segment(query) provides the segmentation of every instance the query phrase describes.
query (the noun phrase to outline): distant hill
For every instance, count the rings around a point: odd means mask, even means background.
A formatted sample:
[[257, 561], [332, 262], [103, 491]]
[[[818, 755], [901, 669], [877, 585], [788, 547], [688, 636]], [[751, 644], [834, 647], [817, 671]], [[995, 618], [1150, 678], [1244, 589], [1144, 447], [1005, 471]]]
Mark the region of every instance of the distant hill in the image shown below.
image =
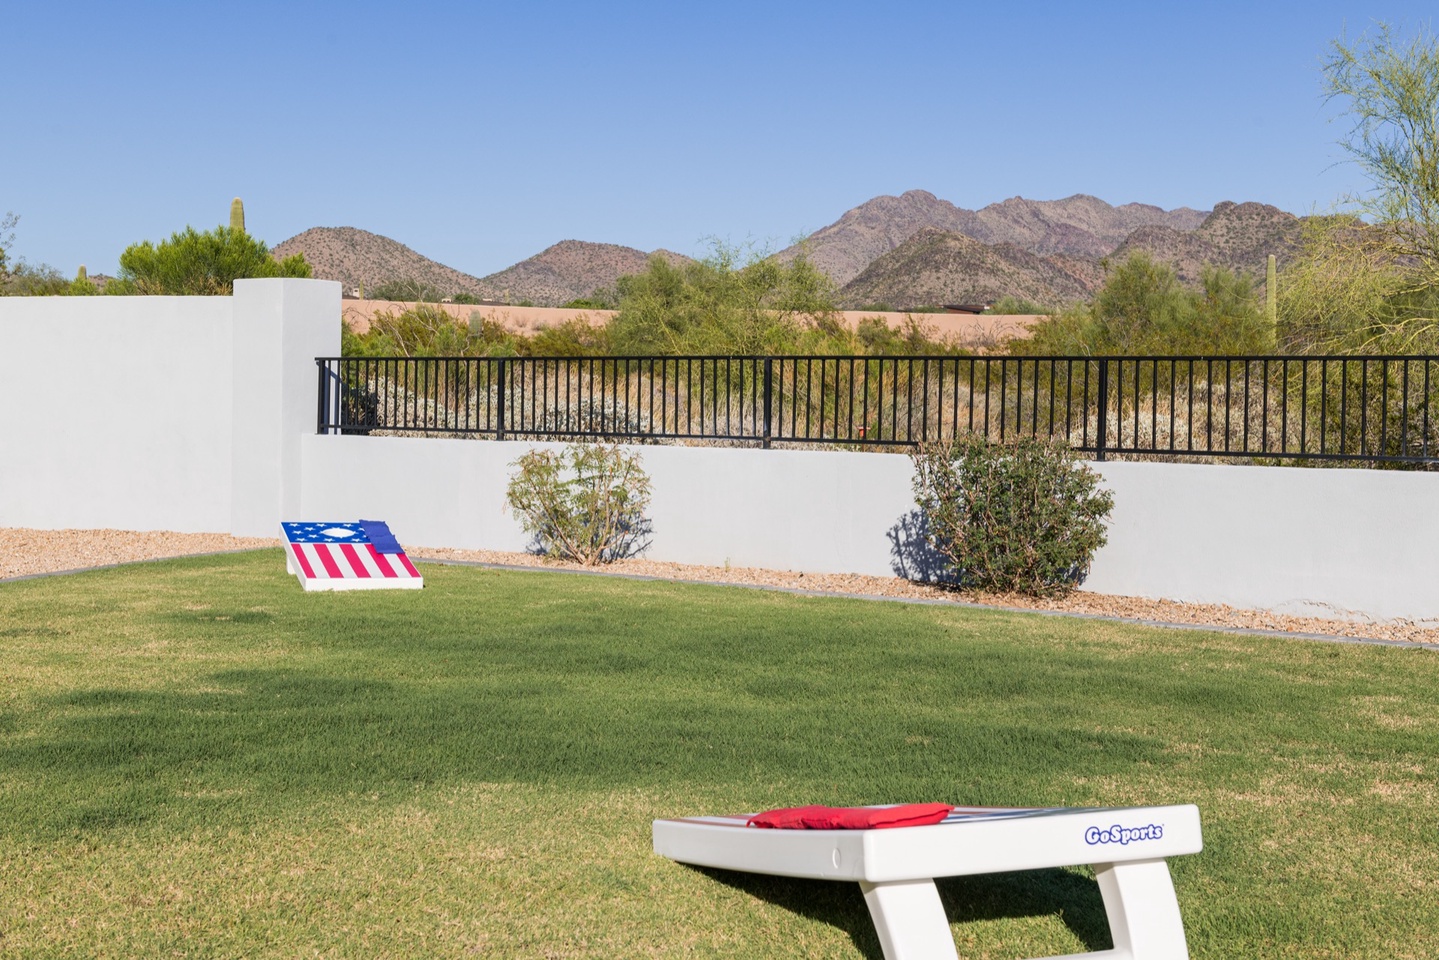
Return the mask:
[[[318, 279], [340, 280], [347, 294], [354, 295], [389, 280], [415, 280], [449, 294], [465, 292], [486, 300], [510, 303], [530, 302], [538, 306], [553, 307], [586, 296], [598, 288], [612, 286], [620, 276], [644, 270], [650, 255], [634, 248], [612, 244], [565, 240], [504, 270], [480, 279], [435, 261], [390, 238], [352, 227], [314, 227], [277, 245], [272, 252], [279, 258], [303, 252]], [[687, 259], [677, 253], [656, 251], [677, 264]]]
[[901, 310], [950, 303], [981, 303], [1012, 295], [1044, 305], [1060, 305], [1089, 295], [1103, 279], [1097, 261], [1062, 254], [1038, 255], [1011, 243], [988, 245], [956, 231], [925, 227], [871, 263], [840, 291], [841, 307], [853, 309], [880, 303]]
[[[483, 282], [497, 293], [497, 299], [511, 303], [529, 301], [538, 306], [557, 306], [587, 296], [600, 287], [612, 287], [620, 276], [643, 272], [651, 255], [631, 247], [611, 244], [566, 240], [508, 268], [485, 277]], [[686, 261], [687, 257], [668, 251], [655, 251], [675, 263]]]
[[1274, 253], [1281, 266], [1298, 246], [1303, 219], [1272, 206], [1250, 202], [1238, 204], [1226, 201], [1217, 205], [1200, 226], [1192, 231], [1181, 231], [1162, 226], [1147, 226], [1134, 231], [1111, 255], [1112, 261], [1121, 261], [1134, 252], [1146, 252], [1157, 260], [1173, 265], [1181, 280], [1187, 283], [1198, 283], [1204, 264], [1215, 264], [1258, 277], [1263, 277], [1268, 254]]
[[390, 238], [353, 227], [315, 227], [274, 246], [273, 253], [278, 259], [302, 252], [310, 264], [316, 278], [341, 281], [346, 294], [353, 295], [389, 280], [411, 279], [448, 293], [467, 292], [483, 299], [495, 299], [496, 291], [481, 279], [439, 263]]
[[1208, 214], [1185, 207], [1167, 211], [1155, 206], [1133, 203], [1116, 207], [1094, 197], [1080, 194], [1058, 201], [1033, 201], [1017, 197], [973, 211], [961, 208], [926, 191], [912, 190], [898, 196], [879, 196], [846, 212], [839, 219], [777, 255], [786, 261], [803, 249], [812, 261], [842, 286], [855, 279], [866, 267], [926, 227], [960, 233], [987, 244], [1010, 243], [1034, 253], [1098, 258], [1108, 254], [1134, 230], [1146, 226], [1158, 226], [1189, 231], [1199, 226]]

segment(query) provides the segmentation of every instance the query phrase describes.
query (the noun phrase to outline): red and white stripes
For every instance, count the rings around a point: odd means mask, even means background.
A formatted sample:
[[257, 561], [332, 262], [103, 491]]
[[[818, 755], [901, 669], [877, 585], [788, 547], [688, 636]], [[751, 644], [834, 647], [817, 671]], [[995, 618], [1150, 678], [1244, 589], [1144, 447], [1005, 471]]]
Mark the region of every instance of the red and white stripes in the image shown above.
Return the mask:
[[421, 588], [424, 580], [405, 553], [382, 554], [370, 543], [291, 543], [287, 544], [290, 571], [299, 577], [305, 590], [381, 589], [386, 588]]

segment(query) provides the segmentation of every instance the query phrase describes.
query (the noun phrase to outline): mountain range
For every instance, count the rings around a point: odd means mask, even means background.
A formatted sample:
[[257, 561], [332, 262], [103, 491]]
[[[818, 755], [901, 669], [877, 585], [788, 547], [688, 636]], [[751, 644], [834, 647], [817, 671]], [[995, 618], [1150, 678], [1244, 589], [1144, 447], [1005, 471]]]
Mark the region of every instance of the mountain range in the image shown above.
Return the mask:
[[[1173, 265], [1184, 282], [1196, 282], [1208, 262], [1261, 275], [1268, 253], [1285, 258], [1298, 241], [1301, 219], [1266, 204], [1224, 202], [1209, 212], [1132, 203], [1114, 206], [1086, 194], [1048, 202], [1015, 197], [974, 211], [960, 208], [925, 191], [911, 190], [899, 196], [874, 197], [775, 256], [786, 262], [802, 252], [836, 282], [842, 307], [860, 308], [882, 303], [901, 310], [937, 304], [988, 302], [1008, 295], [1052, 306], [1088, 296], [1102, 284], [1106, 265], [1140, 251]], [[508, 268], [480, 278], [429, 259], [392, 239], [352, 227], [315, 227], [274, 247], [277, 257], [303, 252], [318, 278], [340, 280], [350, 296], [388, 280], [407, 279], [440, 289], [501, 302], [557, 306], [613, 285], [620, 276], [643, 270], [651, 254], [623, 245], [566, 240]], [[658, 250], [674, 264], [685, 261], [680, 254]]]
[[962, 234], [986, 244], [1009, 243], [1039, 255], [1058, 253], [1097, 259], [1108, 254], [1134, 230], [1146, 226], [1160, 226], [1181, 231], [1192, 230], [1202, 223], [1208, 214], [1183, 207], [1169, 212], [1154, 206], [1132, 203], [1114, 207], [1095, 197], [1080, 194], [1058, 201], [1030, 201], [1018, 196], [976, 211], [960, 208], [924, 190], [911, 190], [899, 196], [878, 196], [848, 211], [834, 223], [818, 230], [799, 243], [779, 253], [786, 260], [802, 250], [842, 288], [880, 256], [898, 247], [922, 229], [931, 228]]

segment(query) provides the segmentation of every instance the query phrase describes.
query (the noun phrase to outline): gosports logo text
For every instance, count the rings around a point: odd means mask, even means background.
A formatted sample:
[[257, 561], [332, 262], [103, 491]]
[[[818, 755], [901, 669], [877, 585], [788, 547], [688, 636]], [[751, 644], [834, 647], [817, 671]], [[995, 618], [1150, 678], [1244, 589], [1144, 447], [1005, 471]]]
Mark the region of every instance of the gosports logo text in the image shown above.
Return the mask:
[[1085, 842], [1090, 845], [1115, 844], [1126, 845], [1132, 842], [1161, 839], [1163, 835], [1163, 825], [1153, 824], [1137, 827], [1124, 827], [1117, 824], [1107, 828], [1092, 826], [1087, 829], [1084, 835]]

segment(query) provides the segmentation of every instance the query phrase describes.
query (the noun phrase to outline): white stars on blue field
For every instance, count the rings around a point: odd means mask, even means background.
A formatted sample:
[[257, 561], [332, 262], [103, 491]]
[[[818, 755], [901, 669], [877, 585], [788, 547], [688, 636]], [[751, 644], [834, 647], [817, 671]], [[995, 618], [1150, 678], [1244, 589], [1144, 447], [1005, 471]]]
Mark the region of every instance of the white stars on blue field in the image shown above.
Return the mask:
[[287, 540], [292, 543], [336, 543], [365, 544], [371, 542], [358, 523], [317, 522], [311, 523], [287, 523], [282, 524]]

